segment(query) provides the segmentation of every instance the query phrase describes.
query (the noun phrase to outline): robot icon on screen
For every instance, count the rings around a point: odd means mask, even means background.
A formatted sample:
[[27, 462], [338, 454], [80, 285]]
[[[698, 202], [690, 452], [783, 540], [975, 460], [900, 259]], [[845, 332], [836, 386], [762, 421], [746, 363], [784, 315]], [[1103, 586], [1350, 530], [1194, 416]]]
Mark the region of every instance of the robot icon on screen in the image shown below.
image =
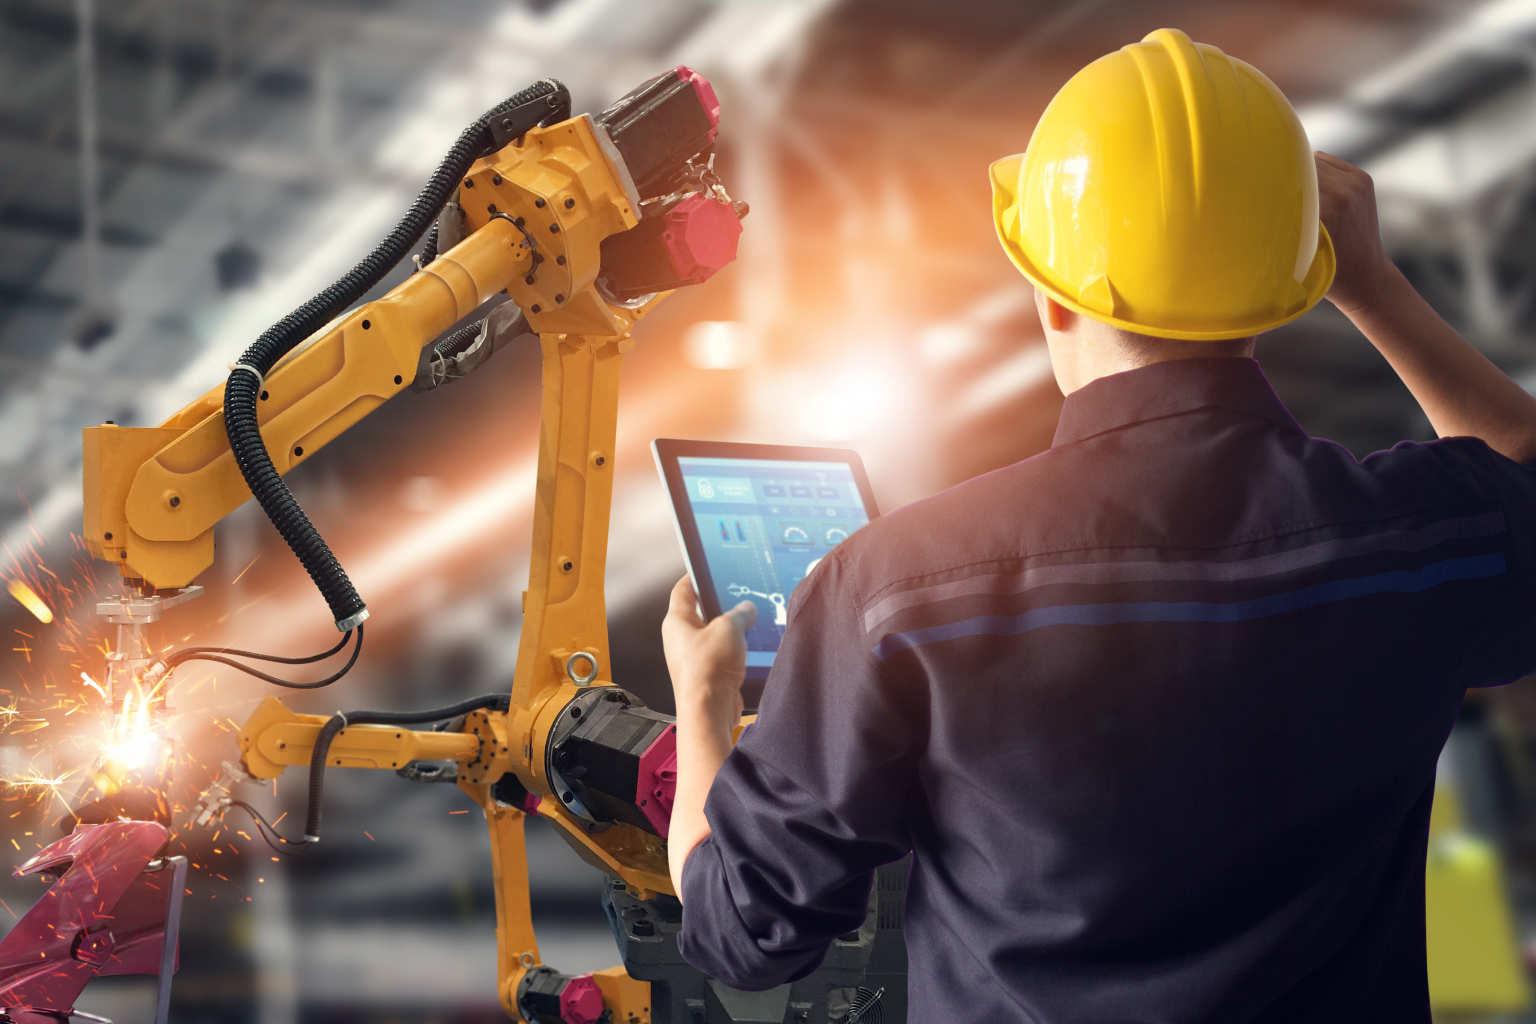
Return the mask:
[[745, 585], [732, 583], [727, 587], [727, 591], [731, 596], [739, 598], [749, 596], [762, 598], [772, 603], [774, 607], [774, 625], [779, 626], [787, 626], [787, 602], [785, 596], [781, 593], [763, 593], [751, 590]]

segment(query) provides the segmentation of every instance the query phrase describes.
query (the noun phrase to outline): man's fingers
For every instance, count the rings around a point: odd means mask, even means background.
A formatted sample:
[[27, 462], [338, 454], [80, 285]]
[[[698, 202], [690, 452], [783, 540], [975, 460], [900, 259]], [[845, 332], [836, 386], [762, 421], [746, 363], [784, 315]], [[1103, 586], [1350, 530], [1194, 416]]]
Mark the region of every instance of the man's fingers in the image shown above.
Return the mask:
[[1357, 166], [1347, 161], [1324, 151], [1314, 151], [1314, 155], [1317, 160], [1339, 170], [1348, 171], [1359, 171]]
[[669, 604], [668, 617], [675, 618], [697, 628], [704, 625], [698, 609], [698, 599], [690, 577], [685, 573], [672, 589]]
[[1343, 159], [1321, 151], [1315, 151], [1315, 156], [1318, 166], [1320, 187], [1326, 187], [1330, 182], [1343, 183], [1345, 188], [1353, 191], [1362, 186], [1372, 186], [1372, 180], [1369, 174], [1361, 168]]

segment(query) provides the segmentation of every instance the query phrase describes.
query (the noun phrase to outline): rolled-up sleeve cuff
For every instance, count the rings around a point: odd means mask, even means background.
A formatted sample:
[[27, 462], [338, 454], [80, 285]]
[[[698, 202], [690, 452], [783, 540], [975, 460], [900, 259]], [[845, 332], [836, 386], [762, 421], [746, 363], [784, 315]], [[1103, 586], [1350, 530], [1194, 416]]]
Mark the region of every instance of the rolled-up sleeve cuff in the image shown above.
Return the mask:
[[800, 978], [814, 970], [825, 954], [825, 949], [771, 954], [763, 950], [740, 915], [719, 848], [711, 835], [696, 845], [686, 858], [682, 873], [682, 899], [684, 907], [678, 941], [679, 954], [693, 967], [731, 987], [753, 991], [764, 990]]

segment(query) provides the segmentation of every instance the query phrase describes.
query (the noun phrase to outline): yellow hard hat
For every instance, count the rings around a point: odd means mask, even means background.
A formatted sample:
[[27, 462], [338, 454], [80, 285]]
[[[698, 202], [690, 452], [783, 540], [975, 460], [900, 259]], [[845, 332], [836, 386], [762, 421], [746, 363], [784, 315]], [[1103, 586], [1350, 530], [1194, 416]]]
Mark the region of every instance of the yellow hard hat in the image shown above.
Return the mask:
[[1256, 68], [1166, 27], [1084, 67], [1064, 85], [1043, 112], [1025, 151], [991, 164], [994, 219], [1000, 241], [1015, 265], [1030, 281], [1066, 308], [1135, 333], [1187, 340], [1213, 340], [1253, 335], [1297, 318], [1321, 299], [1335, 276], [1333, 244], [1320, 222], [1316, 168], [1305, 130], [1282, 92]]

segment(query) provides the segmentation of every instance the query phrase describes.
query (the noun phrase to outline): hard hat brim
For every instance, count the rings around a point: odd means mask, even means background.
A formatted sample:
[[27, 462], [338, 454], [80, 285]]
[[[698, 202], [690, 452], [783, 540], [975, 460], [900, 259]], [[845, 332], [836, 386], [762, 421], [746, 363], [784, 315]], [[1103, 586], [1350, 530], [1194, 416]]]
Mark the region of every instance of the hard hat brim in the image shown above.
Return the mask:
[[1322, 299], [1331, 285], [1336, 271], [1336, 259], [1330, 236], [1319, 220], [1317, 249], [1302, 283], [1303, 299], [1280, 317], [1256, 317], [1250, 322], [1238, 321], [1212, 330], [1124, 319], [1086, 305], [1051, 281], [1004, 230], [1004, 211], [1015, 204], [1014, 191], [1024, 154], [1018, 153], [996, 160], [988, 168], [993, 193], [994, 225], [999, 242], [1018, 271], [1035, 286], [1059, 304], [1079, 314], [1132, 333], [1178, 340], [1214, 341], [1248, 337], [1275, 329], [1302, 316]]

